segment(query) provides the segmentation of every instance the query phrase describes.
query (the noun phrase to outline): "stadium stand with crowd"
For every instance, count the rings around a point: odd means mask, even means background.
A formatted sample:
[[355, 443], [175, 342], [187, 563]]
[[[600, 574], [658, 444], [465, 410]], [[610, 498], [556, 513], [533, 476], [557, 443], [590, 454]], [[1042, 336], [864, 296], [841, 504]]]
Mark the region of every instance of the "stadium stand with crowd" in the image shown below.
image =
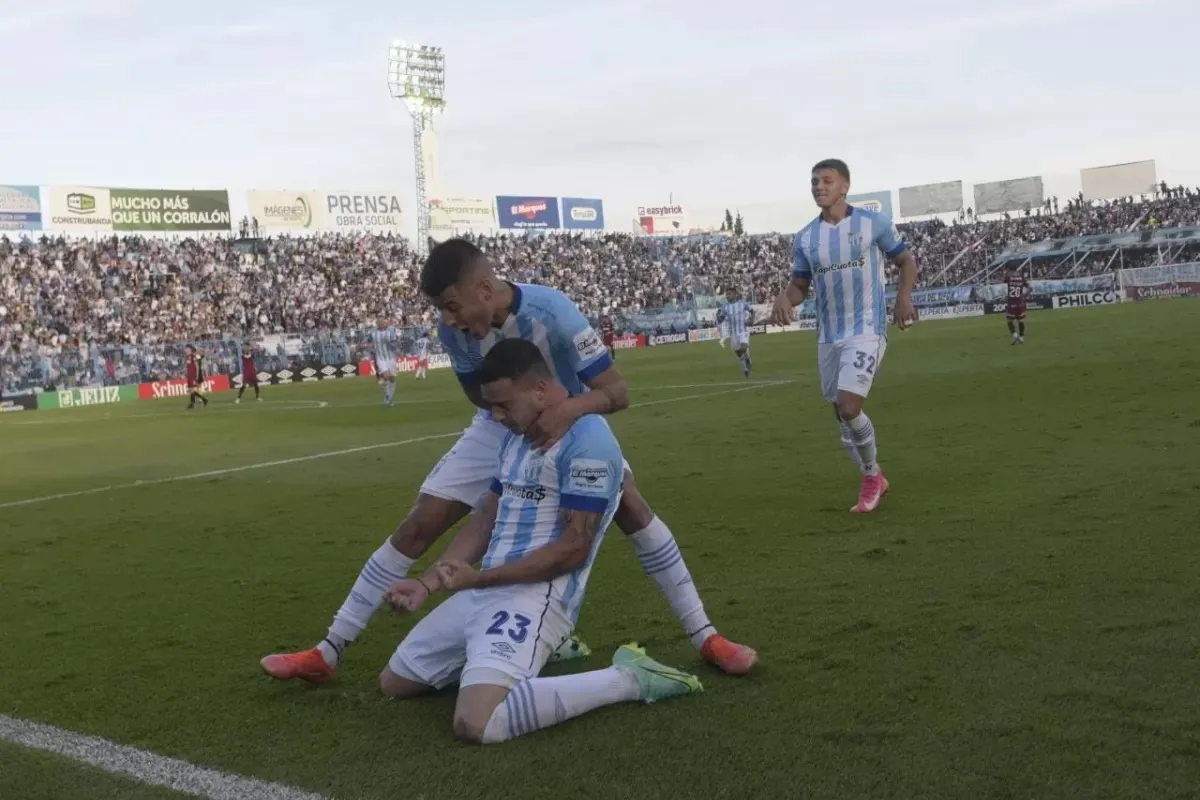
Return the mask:
[[[9, 238], [0, 236], [0, 390], [6, 395], [25, 390], [156, 380], [179, 373], [185, 343], [214, 342], [209, 362], [217, 369], [233, 371], [244, 339], [284, 333], [297, 335], [307, 352], [344, 363], [358, 357], [363, 330], [382, 317], [399, 327], [431, 325], [434, 316], [417, 291], [418, 256], [409, 241], [389, 236], [322, 234], [304, 237], [273, 237], [252, 242], [237, 238]], [[791, 262], [792, 234], [748, 236], [708, 235], [670, 238], [554, 233], [472, 237], [513, 280], [554, 286], [575, 299], [589, 318], [611, 313], [625, 330], [645, 329], [649, 310], [709, 305], [732, 284], [755, 303], [771, 302]], [[1163, 186], [1157, 194], [1098, 203], [1048, 200], [1043, 207], [1024, 214], [988, 220], [975, 219], [968, 210], [951, 222], [938, 219], [900, 224], [921, 269], [921, 287], [985, 284], [1013, 248], [1047, 240], [1121, 232], [1200, 226], [1200, 191]], [[1091, 249], [1082, 259], [1034, 260], [1024, 265], [1032, 279], [1088, 276], [1114, 268], [1114, 247]], [[1130, 249], [1121, 259], [1123, 269], [1199, 257], [1194, 245], [1186, 245], [1166, 254], [1161, 248]], [[263, 358], [293, 356], [281, 347]]]

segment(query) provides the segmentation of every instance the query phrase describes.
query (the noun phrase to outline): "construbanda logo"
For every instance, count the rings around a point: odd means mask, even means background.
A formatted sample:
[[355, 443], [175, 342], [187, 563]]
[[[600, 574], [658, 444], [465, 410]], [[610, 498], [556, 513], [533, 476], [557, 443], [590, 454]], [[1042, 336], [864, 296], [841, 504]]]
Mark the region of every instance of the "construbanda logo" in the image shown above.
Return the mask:
[[93, 195], [82, 193], [72, 193], [67, 195], [66, 202], [66, 207], [70, 212], [78, 214], [93, 214], [96, 210], [96, 201]]
[[544, 200], [539, 200], [526, 203], [521, 203], [515, 204], [510, 207], [510, 213], [514, 216], [523, 216], [531, 220], [535, 219], [539, 214], [544, 213], [548, 210], [548, 201]]
[[570, 214], [572, 220], [582, 222], [595, 222], [598, 218], [598, 214], [596, 209], [592, 207], [579, 206], [571, 207]]

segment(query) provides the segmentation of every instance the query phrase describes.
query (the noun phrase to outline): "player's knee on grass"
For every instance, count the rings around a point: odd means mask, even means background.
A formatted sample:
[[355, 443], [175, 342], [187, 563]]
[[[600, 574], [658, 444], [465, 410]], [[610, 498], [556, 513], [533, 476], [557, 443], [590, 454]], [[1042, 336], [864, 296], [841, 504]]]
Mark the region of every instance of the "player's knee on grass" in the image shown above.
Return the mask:
[[633, 535], [643, 530], [651, 524], [655, 518], [655, 514], [648, 504], [640, 494], [631, 471], [626, 470], [624, 474], [622, 499], [613, 519], [618, 528], [626, 535]]
[[462, 503], [422, 493], [412, 508], [390, 537], [391, 545], [401, 553], [410, 558], [419, 558], [443, 534], [464, 517], [470, 510]]
[[380, 674], [380, 689], [385, 696], [395, 699], [405, 699], [423, 694], [429, 691], [431, 687], [426, 684], [395, 674], [390, 667], [385, 667]]
[[864, 398], [850, 392], [838, 390], [835, 406], [839, 418], [844, 421], [849, 421], [859, 416], [862, 412]]
[[483, 743], [487, 726], [499, 707], [505, 700], [515, 682], [513, 678], [497, 670], [485, 669], [475, 671], [480, 674], [472, 676], [464, 674], [465, 680], [482, 680], [486, 682], [462, 686], [459, 691], [454, 713], [453, 728], [455, 737], [462, 741], [472, 743]]

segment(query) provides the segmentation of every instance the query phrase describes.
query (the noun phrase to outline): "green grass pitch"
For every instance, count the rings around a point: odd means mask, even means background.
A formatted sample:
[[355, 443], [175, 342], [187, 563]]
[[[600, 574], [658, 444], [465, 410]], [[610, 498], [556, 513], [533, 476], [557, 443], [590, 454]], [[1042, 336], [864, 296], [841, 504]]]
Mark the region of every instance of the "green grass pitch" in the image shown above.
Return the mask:
[[[660, 705], [613, 707], [504, 745], [471, 748], [453, 741], [449, 693], [399, 705], [378, 696], [377, 673], [413, 621], [383, 611], [350, 651], [336, 681], [320, 689], [271, 683], [257, 668], [260, 655], [317, 641], [365, 560], [407, 510], [422, 478], [450, 444], [471, 413], [447, 370], [420, 384], [402, 375], [395, 408], [384, 408], [375, 382], [360, 380], [264, 390], [265, 403], [233, 406], [231, 394], [215, 395], [209, 410], [186, 412], [183, 400], [7, 415], [0, 423], [0, 713], [41, 721], [220, 769], [347, 798], [449, 800], [468, 798], [1176, 798], [1200, 793], [1200, 304], [1184, 300], [1031, 315], [1027, 345], [1011, 348], [1001, 317], [921, 324], [892, 340], [868, 404], [893, 492], [869, 519], [851, 516], [858, 481], [817, 387], [813, 335], [755, 337], [755, 381], [778, 382], [745, 390], [732, 353], [709, 343], [618, 354], [638, 406], [612, 420], [644, 493], [678, 538], [713, 619], [725, 634], [760, 650], [761, 667], [747, 678], [727, 678], [702, 664], [617, 530], [609, 532], [592, 576], [578, 631], [596, 654], [552, 671], [603, 667], [615, 646], [636, 638], [659, 660], [697, 670], [707, 691]], [[43, 798], [178, 797], [43, 754], [0, 743], [0, 796]], [[416, 439], [423, 440], [306, 461], [303, 456]], [[13, 501], [90, 490], [102, 490], [20, 506]], [[225, 474], [219, 470], [277, 460], [289, 463]]]

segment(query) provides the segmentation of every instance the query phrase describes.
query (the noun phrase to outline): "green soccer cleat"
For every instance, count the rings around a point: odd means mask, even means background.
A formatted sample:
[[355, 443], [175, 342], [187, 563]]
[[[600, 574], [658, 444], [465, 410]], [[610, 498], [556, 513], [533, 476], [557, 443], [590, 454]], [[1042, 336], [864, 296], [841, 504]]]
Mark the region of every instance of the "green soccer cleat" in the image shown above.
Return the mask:
[[552, 653], [549, 659], [551, 663], [566, 661], [582, 658], [589, 656], [592, 651], [579, 637], [572, 635]]
[[647, 704], [695, 692], [703, 692], [703, 687], [698, 677], [677, 669], [668, 667], [650, 658], [642, 648], [633, 643], [619, 647], [613, 657], [613, 667], [629, 670], [637, 680], [640, 690], [640, 699]]

